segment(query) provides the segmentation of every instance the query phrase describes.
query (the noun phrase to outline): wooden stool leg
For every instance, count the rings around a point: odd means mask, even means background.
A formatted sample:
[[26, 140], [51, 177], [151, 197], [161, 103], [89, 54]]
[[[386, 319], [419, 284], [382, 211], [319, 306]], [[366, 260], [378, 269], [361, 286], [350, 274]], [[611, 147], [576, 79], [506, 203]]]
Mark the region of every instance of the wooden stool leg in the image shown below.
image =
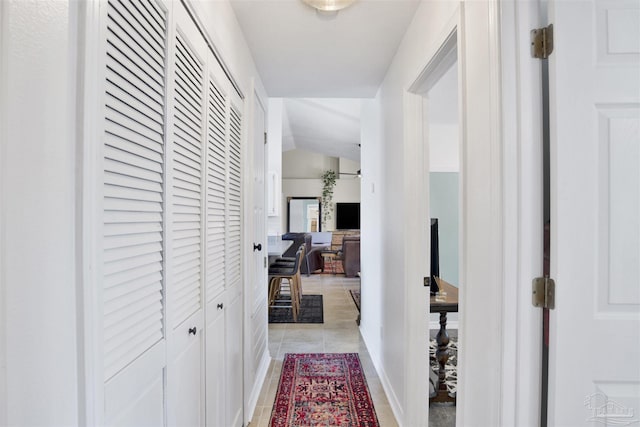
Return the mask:
[[292, 313], [294, 322], [297, 322], [298, 315], [299, 309], [299, 305], [298, 286], [295, 279], [295, 276], [289, 276], [290, 282], [291, 304]]
[[269, 283], [269, 291], [268, 300], [269, 306], [273, 305], [279, 293], [280, 289], [280, 287], [281, 277], [272, 277]]

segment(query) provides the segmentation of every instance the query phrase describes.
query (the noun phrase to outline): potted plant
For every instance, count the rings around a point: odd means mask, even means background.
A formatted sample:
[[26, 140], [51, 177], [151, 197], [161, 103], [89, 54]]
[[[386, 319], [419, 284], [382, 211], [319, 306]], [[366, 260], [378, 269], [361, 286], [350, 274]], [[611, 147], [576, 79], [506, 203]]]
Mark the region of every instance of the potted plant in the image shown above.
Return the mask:
[[328, 219], [330, 221], [333, 210], [333, 205], [332, 201], [334, 188], [336, 183], [337, 175], [334, 170], [328, 170], [323, 173], [321, 177], [323, 185], [322, 194], [322, 218], [323, 230], [326, 230]]

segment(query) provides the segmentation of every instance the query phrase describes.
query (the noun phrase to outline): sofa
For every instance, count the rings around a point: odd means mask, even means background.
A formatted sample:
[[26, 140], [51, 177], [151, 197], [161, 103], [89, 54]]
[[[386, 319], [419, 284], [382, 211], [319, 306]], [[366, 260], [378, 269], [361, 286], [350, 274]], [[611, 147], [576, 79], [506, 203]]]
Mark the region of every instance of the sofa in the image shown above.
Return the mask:
[[297, 250], [303, 243], [305, 246], [305, 260], [302, 264], [301, 268], [301, 272], [308, 275], [313, 272], [322, 268], [323, 265], [320, 248], [312, 246], [312, 237], [311, 233], [297, 232], [292, 232], [290, 233], [286, 233], [282, 235], [282, 240], [293, 240], [293, 243], [283, 255], [283, 258], [294, 258]]
[[360, 263], [360, 235], [353, 235], [351, 236], [344, 236], [342, 243], [342, 247], [340, 251], [339, 256], [342, 262], [344, 272], [346, 277], [356, 277], [361, 270]]

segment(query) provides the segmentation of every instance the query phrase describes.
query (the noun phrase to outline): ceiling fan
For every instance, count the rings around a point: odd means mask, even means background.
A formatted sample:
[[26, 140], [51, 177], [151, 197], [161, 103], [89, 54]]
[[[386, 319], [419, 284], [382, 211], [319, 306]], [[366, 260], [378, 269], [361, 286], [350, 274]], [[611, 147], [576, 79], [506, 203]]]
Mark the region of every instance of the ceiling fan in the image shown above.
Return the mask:
[[356, 177], [357, 178], [361, 178], [361, 170], [359, 170], [355, 173], [345, 172], [341, 172], [338, 174], [343, 175], [351, 175]]

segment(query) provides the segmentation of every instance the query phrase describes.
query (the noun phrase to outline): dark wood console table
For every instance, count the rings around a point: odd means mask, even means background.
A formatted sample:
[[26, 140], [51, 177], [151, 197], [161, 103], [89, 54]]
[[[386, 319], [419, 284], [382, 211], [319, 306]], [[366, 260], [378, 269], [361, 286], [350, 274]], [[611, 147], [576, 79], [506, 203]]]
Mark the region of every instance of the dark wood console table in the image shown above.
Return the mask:
[[445, 366], [449, 357], [449, 352], [447, 348], [449, 341], [449, 336], [446, 329], [447, 319], [447, 313], [454, 312], [458, 312], [458, 288], [439, 278], [435, 278], [440, 291], [444, 291], [447, 295], [444, 301], [436, 301], [436, 296], [430, 296], [430, 309], [432, 313], [436, 312], [440, 312], [440, 328], [436, 336], [437, 349], [436, 352], [436, 358], [439, 364], [439, 386], [436, 397], [430, 398], [430, 402], [455, 402], [457, 397], [449, 395], [445, 382]]

